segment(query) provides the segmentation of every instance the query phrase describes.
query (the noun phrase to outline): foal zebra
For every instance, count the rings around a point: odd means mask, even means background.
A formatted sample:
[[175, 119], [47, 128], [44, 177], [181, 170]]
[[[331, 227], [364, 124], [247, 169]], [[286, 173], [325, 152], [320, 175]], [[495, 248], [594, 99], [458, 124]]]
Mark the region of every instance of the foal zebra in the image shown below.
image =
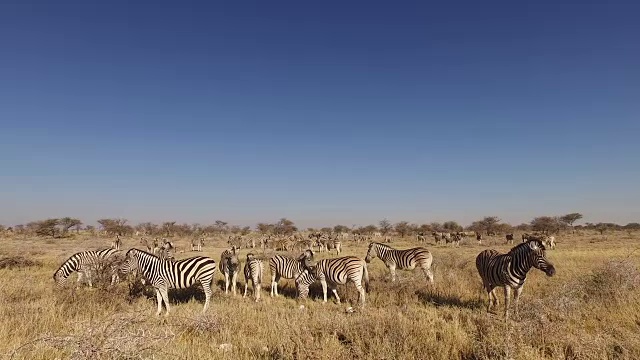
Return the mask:
[[243, 297], [247, 297], [247, 293], [249, 280], [251, 279], [256, 302], [260, 299], [261, 285], [263, 274], [263, 264], [261, 260], [255, 258], [253, 253], [248, 253], [246, 259], [244, 268], [245, 284], [244, 293]]
[[269, 265], [272, 277], [271, 282], [271, 289], [270, 296], [278, 296], [278, 292], [277, 288], [279, 279], [282, 277], [286, 279], [293, 279], [297, 277], [306, 269], [310, 269], [315, 265], [313, 259], [313, 253], [311, 250], [307, 250], [296, 259], [279, 255], [273, 256], [269, 261]]
[[125, 273], [136, 271], [140, 271], [150, 285], [154, 287], [156, 291], [158, 306], [156, 316], [161, 314], [163, 301], [166, 308], [165, 316], [168, 316], [170, 309], [168, 298], [168, 288], [174, 288], [181, 289], [190, 287], [199, 281], [201, 284], [205, 294], [205, 301], [203, 313], [207, 311], [212, 293], [211, 286], [216, 268], [216, 262], [211, 258], [199, 256], [176, 261], [166, 261], [154, 255], [138, 249], [130, 249], [126, 254], [126, 260], [121, 270]]
[[[306, 270], [296, 278], [296, 284], [300, 298], [308, 296], [309, 287], [316, 279], [320, 280], [323, 290], [323, 302], [327, 302], [327, 288], [329, 284], [338, 304], [340, 302], [340, 298], [337, 293], [337, 285], [345, 284], [349, 281], [353, 282], [359, 293], [359, 301], [362, 307], [364, 307], [365, 301], [365, 291], [369, 292], [369, 280], [367, 266], [365, 261], [356, 257], [350, 256], [320, 260], [315, 267]], [[364, 279], [365, 287], [361, 286]]]
[[419, 266], [424, 273], [428, 282], [434, 283], [433, 273], [431, 267], [433, 260], [432, 254], [426, 249], [422, 247], [418, 247], [404, 250], [398, 250], [384, 244], [374, 242], [369, 244], [368, 251], [364, 261], [368, 263], [377, 257], [381, 259], [390, 270], [392, 283], [396, 280], [396, 268], [403, 270], [412, 270]]
[[221, 259], [219, 264], [220, 272], [224, 275], [225, 283], [225, 294], [228, 294], [230, 279], [231, 281], [232, 289], [232, 293], [235, 297], [236, 291], [237, 278], [239, 270], [240, 262], [237, 255], [237, 249], [234, 245], [232, 248], [224, 251], [221, 255]]
[[117, 262], [122, 255], [120, 250], [110, 248], [102, 250], [78, 252], [74, 254], [65, 261], [58, 269], [53, 276], [57, 288], [62, 288], [65, 284], [69, 276], [74, 272], [78, 271], [78, 283], [86, 277], [90, 287], [92, 287], [92, 271], [98, 271], [104, 267], [109, 267], [111, 274], [111, 283], [113, 284], [117, 281], [118, 277], [117, 273], [118, 269]]
[[555, 267], [546, 259], [545, 246], [539, 239], [531, 239], [514, 247], [506, 254], [501, 254], [492, 249], [483, 251], [476, 257], [476, 267], [483, 282], [484, 288], [487, 292], [489, 300], [487, 311], [490, 312], [493, 305], [498, 305], [498, 299], [494, 289], [497, 287], [504, 287], [505, 305], [505, 318], [508, 318], [510, 301], [510, 289], [514, 289], [515, 312], [518, 313], [518, 301], [524, 285], [528, 271], [534, 267], [544, 272], [548, 276], [553, 276], [555, 273]]

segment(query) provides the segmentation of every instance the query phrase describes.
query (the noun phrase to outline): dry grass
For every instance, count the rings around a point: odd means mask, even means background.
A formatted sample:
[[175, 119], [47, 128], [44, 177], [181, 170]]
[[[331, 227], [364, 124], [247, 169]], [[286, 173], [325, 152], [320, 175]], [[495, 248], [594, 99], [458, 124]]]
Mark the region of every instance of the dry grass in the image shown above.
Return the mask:
[[[256, 304], [251, 298], [225, 296], [220, 290], [221, 275], [216, 275], [216, 288], [209, 311], [202, 316], [203, 294], [197, 288], [169, 292], [173, 305], [170, 317], [155, 318], [155, 293], [136, 284], [92, 289], [71, 287], [61, 292], [54, 291], [52, 274], [67, 257], [77, 251], [107, 247], [111, 240], [84, 237], [49, 241], [41, 239], [5, 239], [0, 262], [0, 320], [0, 356], [17, 359], [87, 358], [104, 359], [155, 358], [159, 359], [224, 358], [251, 359], [333, 358], [474, 359], [640, 359], [640, 251], [640, 236], [629, 236], [626, 232], [604, 236], [589, 234], [560, 236], [557, 249], [547, 254], [558, 270], [552, 279], [537, 271], [532, 272], [524, 289], [519, 314], [506, 322], [499, 316], [485, 313], [486, 299], [475, 269], [475, 255], [489, 246], [505, 252], [509, 247], [500, 239], [490, 239], [482, 246], [470, 242], [457, 249], [430, 245], [434, 257], [435, 287], [428, 286], [421, 272], [399, 272], [399, 282], [389, 283], [387, 270], [379, 259], [370, 264], [371, 291], [367, 296], [367, 307], [348, 314], [344, 308], [357, 302], [357, 294], [352, 285], [338, 287], [344, 304], [321, 303], [321, 288], [312, 286], [309, 300], [300, 303], [294, 299], [295, 289], [290, 281], [281, 281], [282, 296], [275, 299], [268, 297], [270, 274], [266, 268], [262, 300]], [[202, 254], [218, 260], [224, 244], [221, 239], [215, 248], [205, 247], [202, 253], [177, 253], [177, 259]], [[345, 243], [344, 254], [365, 257], [366, 244]], [[399, 248], [415, 245], [408, 239], [391, 244]], [[139, 247], [136, 241], [124, 239], [124, 248]], [[272, 253], [257, 251], [258, 256], [266, 258]], [[177, 240], [186, 249], [188, 240]], [[239, 256], [244, 259], [247, 249]]]

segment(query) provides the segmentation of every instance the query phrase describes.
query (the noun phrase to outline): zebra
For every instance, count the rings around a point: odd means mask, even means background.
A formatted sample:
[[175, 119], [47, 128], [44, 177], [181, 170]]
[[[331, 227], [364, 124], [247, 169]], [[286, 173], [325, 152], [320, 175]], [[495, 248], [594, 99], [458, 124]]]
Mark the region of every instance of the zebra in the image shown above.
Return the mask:
[[117, 235], [115, 240], [112, 243], [111, 247], [116, 250], [120, 250], [121, 242], [120, 236], [118, 235]]
[[306, 269], [312, 268], [315, 265], [313, 259], [313, 252], [310, 250], [306, 250], [296, 259], [280, 255], [273, 256], [269, 261], [269, 265], [272, 277], [271, 280], [271, 289], [270, 296], [278, 296], [278, 282], [281, 277], [288, 279], [293, 279], [297, 277]]
[[94, 269], [98, 271], [106, 266], [110, 267], [111, 275], [111, 285], [115, 284], [119, 278], [117, 272], [118, 269], [117, 264], [123, 254], [120, 250], [110, 248], [96, 251], [87, 251], [75, 253], [64, 262], [53, 275], [54, 280], [57, 287], [62, 289], [71, 273], [78, 271], [78, 284], [86, 277], [90, 287], [93, 287], [91, 276]]
[[512, 233], [510, 233], [505, 235], [507, 245], [508, 244], [512, 244], [514, 240], [514, 234]]
[[261, 260], [255, 258], [253, 252], [246, 255], [246, 260], [244, 268], [245, 284], [244, 293], [243, 297], [247, 297], [247, 293], [249, 280], [251, 280], [256, 301], [259, 301], [260, 297], [262, 279], [263, 275], [263, 264]]
[[[316, 279], [320, 280], [323, 290], [323, 302], [327, 303], [327, 288], [329, 284], [337, 302], [340, 303], [340, 298], [337, 293], [337, 285], [341, 284], [345, 284], [349, 281], [353, 282], [359, 293], [359, 301], [361, 306], [364, 307], [365, 301], [365, 292], [369, 292], [369, 280], [367, 266], [365, 261], [356, 257], [350, 256], [319, 260], [315, 267], [303, 270], [305, 271], [296, 277], [296, 285], [300, 298], [308, 296], [309, 287]], [[361, 286], [364, 279], [365, 287]]]
[[198, 256], [176, 261], [166, 261], [150, 253], [135, 248], [127, 251], [125, 263], [122, 267], [122, 272], [125, 273], [136, 271], [140, 271], [148, 283], [155, 288], [157, 297], [158, 306], [156, 316], [160, 316], [162, 309], [162, 303], [164, 302], [166, 309], [165, 317], [169, 315], [170, 309], [168, 298], [168, 289], [172, 288], [181, 289], [189, 287], [199, 281], [205, 293], [205, 301], [203, 313], [205, 313], [209, 305], [212, 292], [211, 287], [216, 269], [216, 261], [208, 257]]
[[487, 311], [490, 312], [493, 305], [498, 305], [498, 299], [494, 289], [497, 287], [504, 287], [505, 305], [505, 318], [509, 318], [510, 292], [513, 287], [514, 290], [515, 312], [518, 313], [518, 300], [523, 288], [528, 271], [534, 267], [544, 272], [549, 278], [555, 274], [555, 267], [546, 258], [545, 247], [542, 241], [535, 239], [531, 239], [514, 247], [506, 254], [501, 254], [492, 249], [482, 251], [476, 258], [476, 267], [482, 280], [484, 288], [487, 292], [489, 300]]
[[416, 235], [417, 242], [425, 242], [426, 240], [426, 239], [423, 233], [420, 233]]
[[238, 258], [237, 253], [238, 249], [233, 245], [232, 248], [224, 251], [221, 255], [219, 266], [220, 272], [224, 275], [225, 283], [225, 294], [228, 294], [230, 280], [232, 287], [232, 293], [235, 297], [236, 291], [237, 278], [239, 270], [240, 262]]
[[396, 269], [407, 270], [414, 270], [417, 266], [421, 268], [426, 277], [426, 280], [430, 283], [434, 283], [434, 277], [431, 268], [433, 257], [430, 251], [423, 247], [419, 247], [402, 250], [395, 249], [385, 244], [373, 242], [369, 244], [367, 254], [364, 262], [369, 263], [377, 257], [381, 259], [390, 271], [392, 283], [396, 280]]

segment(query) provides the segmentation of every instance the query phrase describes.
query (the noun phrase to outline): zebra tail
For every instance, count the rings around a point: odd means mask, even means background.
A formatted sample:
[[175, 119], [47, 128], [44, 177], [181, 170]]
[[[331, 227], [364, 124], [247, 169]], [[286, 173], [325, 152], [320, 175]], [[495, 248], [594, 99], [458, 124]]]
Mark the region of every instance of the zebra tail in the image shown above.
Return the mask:
[[363, 277], [365, 284], [365, 292], [368, 293], [369, 293], [369, 277], [368, 272], [367, 265], [368, 264], [364, 263], [363, 272]]

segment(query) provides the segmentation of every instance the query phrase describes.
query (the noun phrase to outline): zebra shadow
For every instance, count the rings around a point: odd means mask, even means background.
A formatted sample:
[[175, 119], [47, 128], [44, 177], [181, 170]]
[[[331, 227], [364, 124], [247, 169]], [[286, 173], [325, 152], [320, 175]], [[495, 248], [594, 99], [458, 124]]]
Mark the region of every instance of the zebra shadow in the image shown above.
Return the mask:
[[478, 309], [484, 307], [482, 300], [478, 298], [474, 299], [462, 299], [458, 296], [442, 292], [435, 289], [428, 289], [424, 290], [419, 290], [415, 292], [418, 297], [418, 300], [424, 304], [429, 304], [437, 307], [446, 306], [452, 306], [470, 309]]
[[[205, 303], [206, 297], [202, 288], [202, 287], [197, 284], [188, 288], [180, 289], [172, 288], [168, 290], [168, 296], [171, 304], [176, 304], [187, 303], [193, 299], [199, 302]], [[149, 300], [156, 300], [156, 290], [151, 286], [146, 286], [141, 284], [137, 284], [134, 286], [130, 286], [128, 300], [130, 302], [139, 297], [143, 297]]]

